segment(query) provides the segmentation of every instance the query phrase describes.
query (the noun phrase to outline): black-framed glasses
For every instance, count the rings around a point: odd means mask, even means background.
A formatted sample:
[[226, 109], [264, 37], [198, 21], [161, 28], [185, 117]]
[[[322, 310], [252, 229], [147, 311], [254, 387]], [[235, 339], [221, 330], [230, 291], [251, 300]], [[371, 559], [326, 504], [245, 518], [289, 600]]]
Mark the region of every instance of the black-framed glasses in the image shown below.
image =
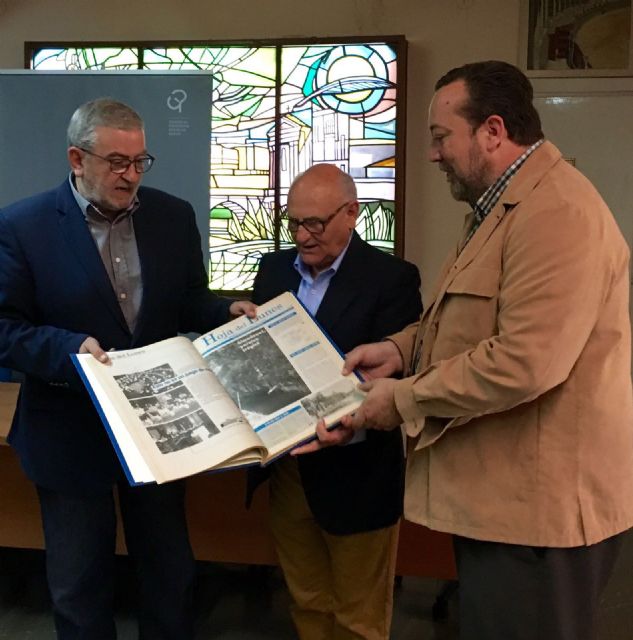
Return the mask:
[[149, 154], [131, 158], [120, 156], [104, 157], [84, 148], [78, 147], [80, 149], [84, 152], [105, 161], [109, 162], [111, 172], [117, 174], [124, 174], [132, 164], [133, 165], [137, 173], [144, 173], [150, 170], [156, 158]]
[[331, 214], [325, 218], [312, 217], [308, 217], [301, 220], [288, 216], [286, 218], [287, 229], [293, 234], [297, 232], [300, 226], [303, 226], [305, 230], [314, 235], [322, 234], [329, 223], [334, 219], [337, 214], [347, 206], [351, 204], [352, 201], [346, 201], [341, 205]]

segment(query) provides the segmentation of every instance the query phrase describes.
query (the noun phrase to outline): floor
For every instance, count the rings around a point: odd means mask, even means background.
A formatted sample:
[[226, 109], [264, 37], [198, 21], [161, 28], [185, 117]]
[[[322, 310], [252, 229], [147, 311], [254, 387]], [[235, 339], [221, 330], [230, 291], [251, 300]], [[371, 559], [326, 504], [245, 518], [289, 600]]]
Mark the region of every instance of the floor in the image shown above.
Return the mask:
[[[257, 640], [262, 639], [289, 640], [295, 638], [288, 610], [288, 596], [278, 569], [199, 563], [199, 577], [196, 598], [197, 622], [197, 638], [220, 640]], [[43, 552], [0, 548], [0, 640], [53, 640], [55, 635], [49, 610], [49, 602], [45, 581]], [[435, 612], [445, 619], [434, 621], [433, 611], [436, 595], [444, 585], [438, 579], [403, 577], [395, 584], [395, 605], [392, 633], [392, 640], [456, 640], [459, 636], [455, 625], [457, 598], [451, 597], [445, 611], [436, 606]], [[599, 640], [630, 640], [633, 634], [633, 533], [626, 536], [622, 553], [601, 605]], [[120, 640], [137, 640], [132, 608], [133, 595], [126, 558], [119, 558], [119, 590], [117, 606], [117, 622]]]

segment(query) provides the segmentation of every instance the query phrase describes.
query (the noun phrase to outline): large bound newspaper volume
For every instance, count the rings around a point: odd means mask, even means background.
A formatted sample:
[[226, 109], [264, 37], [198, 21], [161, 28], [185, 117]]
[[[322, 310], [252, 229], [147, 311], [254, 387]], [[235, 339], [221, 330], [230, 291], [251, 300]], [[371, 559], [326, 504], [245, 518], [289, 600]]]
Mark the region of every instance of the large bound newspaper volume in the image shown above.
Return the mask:
[[140, 348], [109, 353], [112, 364], [104, 365], [89, 354], [72, 355], [73, 359], [102, 419], [131, 484], [161, 483], [209, 470], [231, 468], [251, 464], [265, 464], [314, 437], [317, 421], [323, 418], [328, 426], [334, 426], [342, 416], [356, 409], [364, 397], [357, 389], [357, 376], [342, 376], [343, 358], [327, 336], [292, 293], [286, 293], [258, 307], [257, 319], [240, 317], [192, 341], [183, 335]]

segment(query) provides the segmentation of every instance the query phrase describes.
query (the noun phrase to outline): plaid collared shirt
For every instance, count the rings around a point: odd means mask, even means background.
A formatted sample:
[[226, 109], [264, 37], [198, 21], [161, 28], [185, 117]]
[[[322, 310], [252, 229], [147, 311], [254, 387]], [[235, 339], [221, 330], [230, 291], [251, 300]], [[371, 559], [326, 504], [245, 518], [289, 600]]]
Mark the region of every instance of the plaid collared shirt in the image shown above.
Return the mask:
[[460, 251], [464, 248], [495, 205], [513, 177], [531, 154], [537, 148], [544, 142], [543, 138], [532, 145], [504, 171], [504, 172], [480, 197], [477, 201], [473, 209], [474, 218], [473, 223], [462, 244]]

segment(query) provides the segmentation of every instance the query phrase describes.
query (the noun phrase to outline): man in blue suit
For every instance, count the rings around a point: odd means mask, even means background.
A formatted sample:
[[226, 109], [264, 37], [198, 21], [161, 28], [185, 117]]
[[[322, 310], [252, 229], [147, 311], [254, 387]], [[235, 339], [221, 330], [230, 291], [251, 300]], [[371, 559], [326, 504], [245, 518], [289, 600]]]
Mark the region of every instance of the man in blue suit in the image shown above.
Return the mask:
[[[271, 527], [279, 560], [293, 600], [292, 615], [301, 640], [364, 638], [368, 640], [385, 640], [389, 637], [399, 517], [402, 512], [403, 480], [402, 436], [397, 432], [371, 431], [359, 434], [345, 446], [325, 449], [296, 457], [286, 456], [271, 467]], [[371, 335], [377, 340], [417, 319], [421, 311], [420, 280], [417, 267], [364, 243], [354, 230], [360, 208], [352, 178], [333, 165], [319, 163], [294, 180], [288, 196], [288, 226], [297, 247], [263, 256], [254, 284], [253, 301], [259, 304], [287, 290], [293, 290], [342, 351], [349, 351]], [[250, 474], [251, 492], [263, 474], [256, 470]]]
[[45, 537], [48, 578], [58, 639], [112, 640], [116, 635], [112, 609], [116, 520], [112, 486], [117, 486], [126, 544], [138, 574], [140, 639], [153, 640], [192, 639], [192, 590], [194, 564], [186, 527], [183, 483], [129, 487], [108, 437], [69, 357], [73, 353], [90, 353], [107, 364], [107, 351], [141, 346], [185, 332], [204, 332], [244, 312], [254, 316], [253, 304], [216, 298], [209, 290], [192, 205], [163, 192], [140, 186], [142, 174], [150, 169], [154, 159], [146, 150], [143, 121], [129, 106], [105, 97], [79, 106], [68, 126], [70, 176], [57, 189], [20, 201], [0, 211], [0, 365], [25, 373], [9, 439], [39, 495]]

